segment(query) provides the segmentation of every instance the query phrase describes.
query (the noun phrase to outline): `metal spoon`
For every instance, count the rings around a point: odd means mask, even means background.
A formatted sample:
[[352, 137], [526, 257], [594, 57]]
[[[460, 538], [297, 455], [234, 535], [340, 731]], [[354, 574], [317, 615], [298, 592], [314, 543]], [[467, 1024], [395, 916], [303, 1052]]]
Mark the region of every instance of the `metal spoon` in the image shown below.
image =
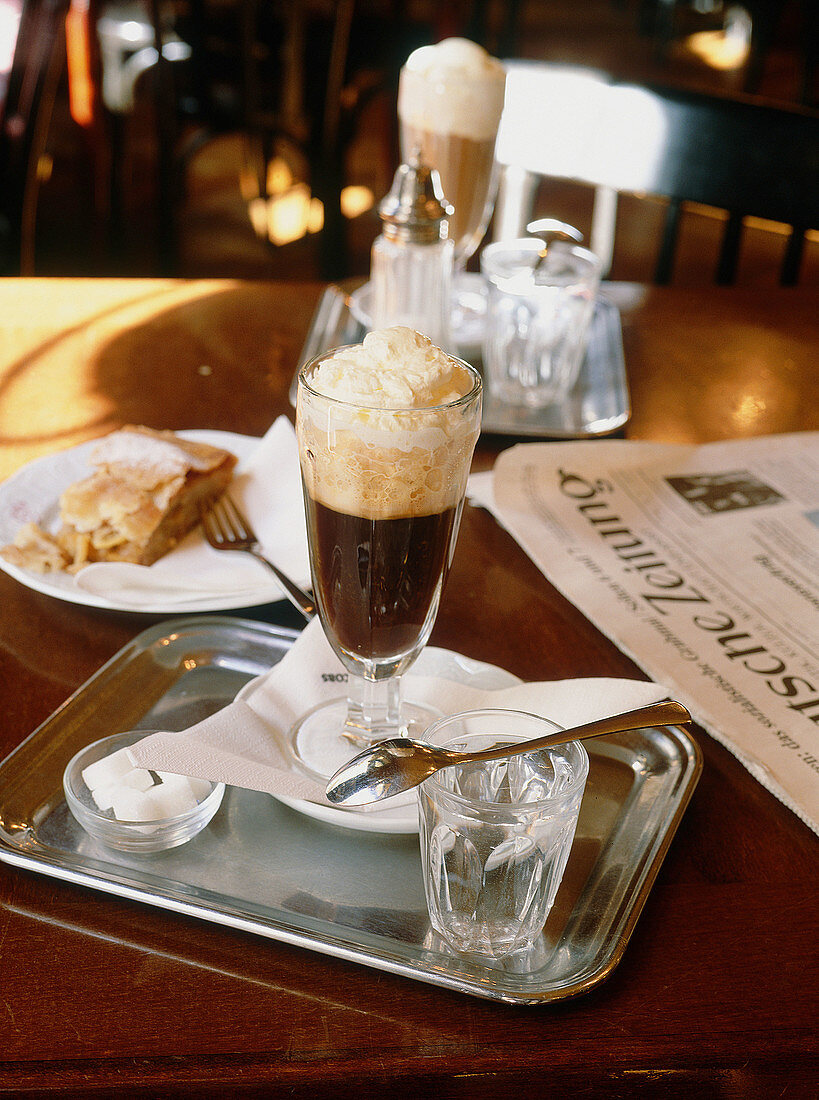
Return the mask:
[[692, 721], [689, 712], [678, 702], [667, 700], [532, 740], [471, 753], [457, 752], [405, 737], [392, 738], [377, 743], [341, 767], [330, 779], [326, 788], [327, 797], [331, 803], [349, 806], [361, 806], [387, 798], [415, 787], [440, 769], [457, 764], [502, 759], [536, 750], [580, 740], [657, 725], [676, 725]]

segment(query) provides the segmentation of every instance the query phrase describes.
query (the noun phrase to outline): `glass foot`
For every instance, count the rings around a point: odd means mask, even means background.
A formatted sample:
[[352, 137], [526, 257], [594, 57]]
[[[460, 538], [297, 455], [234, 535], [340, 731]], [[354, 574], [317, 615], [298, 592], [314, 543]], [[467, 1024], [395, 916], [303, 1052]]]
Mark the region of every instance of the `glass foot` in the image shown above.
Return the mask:
[[300, 768], [319, 781], [326, 781], [340, 767], [372, 744], [389, 737], [402, 736], [421, 738], [428, 727], [442, 715], [435, 709], [405, 701], [401, 703], [401, 723], [398, 729], [391, 726], [365, 733], [354, 722], [348, 722], [349, 705], [347, 698], [340, 698], [329, 703], [321, 704], [301, 717], [291, 731], [290, 744], [293, 757]]

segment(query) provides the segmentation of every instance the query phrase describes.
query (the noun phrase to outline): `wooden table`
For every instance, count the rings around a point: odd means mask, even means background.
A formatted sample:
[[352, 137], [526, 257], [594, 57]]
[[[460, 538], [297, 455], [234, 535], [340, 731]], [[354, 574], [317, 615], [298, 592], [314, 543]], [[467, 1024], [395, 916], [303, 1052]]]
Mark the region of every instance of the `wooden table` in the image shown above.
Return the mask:
[[[96, 893], [0, 864], [0, 1096], [323, 1096], [343, 1090], [359, 1097], [596, 1096], [808, 1097], [817, 1083], [817, 838], [702, 732], [705, 771], [619, 967], [607, 981], [582, 998], [538, 1009], [504, 1007]], [[260, 435], [277, 414], [288, 411], [287, 388], [320, 289], [319, 285], [15, 280], [0, 283], [0, 477], [28, 460], [132, 421], [163, 427], [209, 427]], [[625, 348], [634, 410], [627, 436], [666, 441], [708, 440], [816, 427], [819, 326], [815, 291], [674, 290], [614, 287], [623, 312]], [[503, 666], [526, 679], [640, 673], [556, 591], [486, 512], [469, 508], [433, 641]], [[0, 574], [0, 756], [11, 750], [151, 619], [92, 610], [40, 596]], [[508, 439], [482, 441], [475, 466], [485, 468]]]

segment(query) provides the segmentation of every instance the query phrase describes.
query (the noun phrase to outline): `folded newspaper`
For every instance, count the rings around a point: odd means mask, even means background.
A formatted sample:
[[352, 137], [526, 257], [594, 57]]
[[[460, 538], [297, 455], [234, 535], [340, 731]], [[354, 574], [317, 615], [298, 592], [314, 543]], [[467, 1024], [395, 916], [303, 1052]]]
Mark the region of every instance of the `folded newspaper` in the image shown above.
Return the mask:
[[472, 502], [489, 508], [554, 585], [653, 679], [671, 686], [701, 726], [733, 752], [751, 773], [811, 828], [819, 833], [819, 433], [799, 433], [701, 445], [683, 445], [620, 441], [521, 444], [501, 454], [492, 473], [473, 475], [469, 493]]

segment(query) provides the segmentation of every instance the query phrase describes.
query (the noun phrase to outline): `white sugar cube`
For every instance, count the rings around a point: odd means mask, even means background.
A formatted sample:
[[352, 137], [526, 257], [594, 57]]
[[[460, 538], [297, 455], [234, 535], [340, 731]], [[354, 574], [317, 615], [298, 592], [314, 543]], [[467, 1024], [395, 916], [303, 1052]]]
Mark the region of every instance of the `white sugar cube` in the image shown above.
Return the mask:
[[155, 785], [154, 780], [151, 774], [147, 769], [139, 768], [133, 768], [121, 778], [121, 785], [142, 791], [147, 791]]
[[126, 747], [111, 754], [87, 766], [82, 770], [82, 777], [87, 787], [91, 790], [107, 785], [118, 783], [126, 773], [134, 769], [134, 763]]
[[190, 777], [188, 780], [198, 803], [202, 801], [209, 796], [212, 790], [212, 785], [210, 781], [199, 778]]
[[92, 798], [99, 810], [104, 811], [108, 810], [112, 808], [115, 795], [120, 789], [120, 784], [106, 784], [96, 788], [91, 791]]
[[146, 792], [123, 786], [119, 786], [113, 795], [112, 806], [115, 817], [121, 821], [151, 822], [164, 816], [156, 802], [153, 790]]
[[178, 773], [162, 772], [160, 771], [155, 773], [159, 778], [162, 784], [172, 788], [185, 787], [189, 782], [187, 777]]
[[184, 785], [176, 784], [162, 783], [152, 788], [151, 797], [158, 810], [157, 817], [162, 818], [174, 817], [188, 812], [197, 806], [197, 798], [186, 779]]
[[191, 789], [198, 803], [211, 794], [212, 784], [207, 780], [184, 776], [176, 773], [156, 772], [163, 785], [173, 789]]

